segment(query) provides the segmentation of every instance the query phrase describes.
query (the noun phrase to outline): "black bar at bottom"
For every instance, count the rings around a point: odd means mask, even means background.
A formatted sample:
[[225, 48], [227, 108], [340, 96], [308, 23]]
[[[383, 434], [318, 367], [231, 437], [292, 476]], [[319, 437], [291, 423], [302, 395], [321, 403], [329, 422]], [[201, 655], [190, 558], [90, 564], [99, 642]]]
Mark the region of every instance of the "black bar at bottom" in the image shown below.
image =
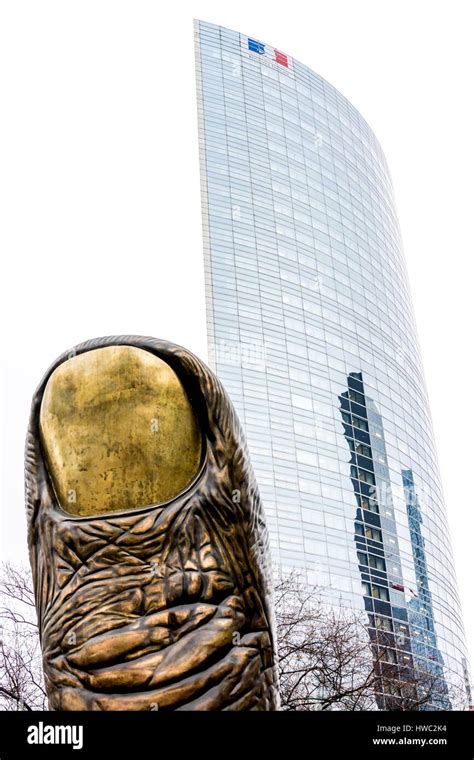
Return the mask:
[[291, 748], [289, 760], [303, 756], [322, 758], [333, 752], [336, 758], [357, 756], [386, 757], [455, 758], [459, 760], [474, 758], [474, 712], [389, 713], [383, 712], [336, 712], [224, 713], [180, 713], [176, 712], [106, 713], [0, 712], [0, 760], [14, 760], [25, 757], [100, 757], [104, 760], [153, 758], [157, 760], [165, 754], [184, 760], [191, 753], [220, 759], [241, 754], [243, 760], [250, 760], [261, 755], [269, 759], [269, 752], [281, 754], [284, 746]]

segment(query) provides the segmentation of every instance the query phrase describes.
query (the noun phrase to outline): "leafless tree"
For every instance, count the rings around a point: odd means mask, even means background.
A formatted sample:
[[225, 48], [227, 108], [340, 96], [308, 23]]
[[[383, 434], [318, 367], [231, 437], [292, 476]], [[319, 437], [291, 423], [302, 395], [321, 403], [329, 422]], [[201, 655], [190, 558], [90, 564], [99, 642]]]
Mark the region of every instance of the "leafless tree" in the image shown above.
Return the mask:
[[[401, 665], [396, 660], [394, 635], [384, 630], [367, 629], [367, 615], [325, 603], [323, 589], [307, 586], [296, 573], [284, 577], [280, 576], [275, 583], [275, 597], [278, 637], [281, 699], [283, 710], [374, 710], [415, 711], [431, 708], [446, 709], [446, 697], [447, 683], [441, 668], [425, 673], [415, 669], [411, 654], [407, 665]], [[453, 710], [465, 708], [462, 684], [450, 683], [450, 703]]]
[[0, 709], [9, 710], [37, 710], [46, 709], [46, 695], [43, 680], [41, 655], [32, 582], [30, 571], [25, 567], [7, 563], [2, 565], [0, 575]]
[[286, 577], [279, 577], [275, 585], [275, 601], [278, 637], [278, 649], [282, 706], [284, 710], [372, 709], [375, 705], [373, 686], [376, 679], [372, 663], [371, 651], [366, 629], [354, 614], [348, 612], [337, 614], [335, 608], [324, 605], [320, 589], [307, 587], [295, 572]]

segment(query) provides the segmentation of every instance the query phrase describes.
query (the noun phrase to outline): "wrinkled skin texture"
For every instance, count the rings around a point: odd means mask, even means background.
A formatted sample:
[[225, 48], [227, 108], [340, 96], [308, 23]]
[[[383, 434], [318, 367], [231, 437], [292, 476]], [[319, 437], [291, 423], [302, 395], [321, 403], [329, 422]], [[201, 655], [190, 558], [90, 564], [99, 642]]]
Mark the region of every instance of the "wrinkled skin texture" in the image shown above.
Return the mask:
[[93, 340], [76, 347], [76, 353], [112, 345], [130, 345], [148, 350], [170, 364], [181, 380], [196, 413], [203, 437], [203, 462], [199, 475], [181, 495], [165, 504], [91, 517], [68, 516], [59, 506], [47, 471], [38, 430], [39, 412], [46, 382], [55, 368], [69, 357], [66, 353], [46, 372], [33, 400], [26, 450], [26, 496], [29, 542], [48, 695], [52, 710], [268, 710], [279, 709], [271, 596], [268, 539], [258, 492], [237, 417], [219, 381], [204, 364], [183, 348], [150, 338], [122, 336]]

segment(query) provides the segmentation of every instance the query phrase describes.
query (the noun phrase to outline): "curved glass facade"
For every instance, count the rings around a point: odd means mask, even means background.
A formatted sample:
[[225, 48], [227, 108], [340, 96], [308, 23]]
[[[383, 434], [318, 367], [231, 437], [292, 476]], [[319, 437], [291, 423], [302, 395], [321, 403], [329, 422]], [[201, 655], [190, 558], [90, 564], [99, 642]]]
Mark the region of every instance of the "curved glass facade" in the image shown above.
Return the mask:
[[[381, 630], [389, 637], [389, 661], [434, 672], [448, 683], [467, 685], [466, 651], [451, 548], [421, 362], [389, 171], [378, 141], [358, 111], [320, 76], [279, 50], [248, 36], [199, 21], [195, 26], [208, 333], [211, 363], [234, 401], [246, 433], [270, 528], [274, 563], [302, 571], [309, 582], [323, 586], [336, 603], [367, 611], [373, 637]], [[452, 704], [448, 686], [431, 707], [449, 708]]]

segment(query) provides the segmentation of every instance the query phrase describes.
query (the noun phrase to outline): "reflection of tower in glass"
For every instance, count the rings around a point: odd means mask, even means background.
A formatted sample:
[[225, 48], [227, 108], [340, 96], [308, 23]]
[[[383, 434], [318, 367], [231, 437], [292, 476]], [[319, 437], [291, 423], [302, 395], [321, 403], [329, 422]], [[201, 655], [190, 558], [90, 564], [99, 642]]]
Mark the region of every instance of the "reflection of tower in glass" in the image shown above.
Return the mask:
[[435, 685], [433, 699], [427, 702], [426, 709], [451, 709], [443, 667], [444, 663], [442, 655], [438, 648], [435, 626], [432, 599], [429, 587], [428, 571], [424, 540], [421, 532], [422, 516], [419, 501], [415, 489], [413, 474], [411, 469], [402, 470], [402, 474], [414, 563], [416, 582], [416, 594], [413, 590], [413, 597], [408, 604], [408, 617], [413, 633], [412, 649], [416, 665], [432, 674]]
[[[231, 396], [243, 424], [266, 511], [275, 563], [285, 569], [298, 568], [309, 581], [324, 587], [330, 600], [361, 611], [370, 603], [370, 613], [393, 623], [397, 661], [412, 657], [413, 639], [407, 609], [416, 580], [401, 471], [411, 469], [423, 507], [423, 536], [437, 646], [443, 658], [446, 682], [464, 677], [466, 650], [430, 417], [389, 171], [380, 145], [362, 116], [333, 86], [283, 51], [240, 33], [198, 21], [195, 25], [197, 88], [209, 361]], [[339, 403], [356, 386], [359, 375], [365, 397], [370, 444], [354, 435], [349, 437], [371, 448], [371, 457], [359, 450], [360, 468], [394, 504], [379, 505], [379, 514], [361, 503], [369, 482], [351, 477]], [[364, 541], [354, 542], [354, 492], [360, 496], [358, 530], [367, 530], [367, 565], [359, 563]], [[371, 596], [361, 593], [361, 569], [371, 586]]]
[[[382, 419], [372, 399], [366, 396], [361, 372], [348, 375], [348, 390], [339, 396], [345, 436], [350, 450], [350, 465], [351, 479], [357, 503], [354, 527], [354, 534], [365, 605], [369, 618], [369, 631], [374, 647], [374, 658], [381, 673], [381, 692], [378, 700], [381, 707], [396, 707], [397, 697], [404, 697], [405, 685], [417, 691], [416, 698], [424, 709], [451, 709], [443, 673], [443, 659], [437, 647], [423, 539], [421, 535], [421, 515], [410, 469], [402, 472], [415, 568], [417, 592], [405, 587], [401, 568], [401, 560], [394, 514], [393, 500]], [[421, 690], [426, 690], [426, 702], [424, 697]]]
[[382, 422], [372, 401], [366, 397], [361, 373], [351, 373], [348, 377], [348, 390], [339, 396], [345, 436], [350, 450], [350, 472], [357, 505], [354, 526], [354, 536], [365, 604], [369, 619], [369, 631], [374, 650], [374, 658], [381, 675], [380, 694], [378, 698], [380, 707], [389, 707], [402, 695], [401, 691], [404, 681], [411, 677], [412, 662], [408, 616], [405, 602], [396, 524], [393, 519], [391, 489]]

